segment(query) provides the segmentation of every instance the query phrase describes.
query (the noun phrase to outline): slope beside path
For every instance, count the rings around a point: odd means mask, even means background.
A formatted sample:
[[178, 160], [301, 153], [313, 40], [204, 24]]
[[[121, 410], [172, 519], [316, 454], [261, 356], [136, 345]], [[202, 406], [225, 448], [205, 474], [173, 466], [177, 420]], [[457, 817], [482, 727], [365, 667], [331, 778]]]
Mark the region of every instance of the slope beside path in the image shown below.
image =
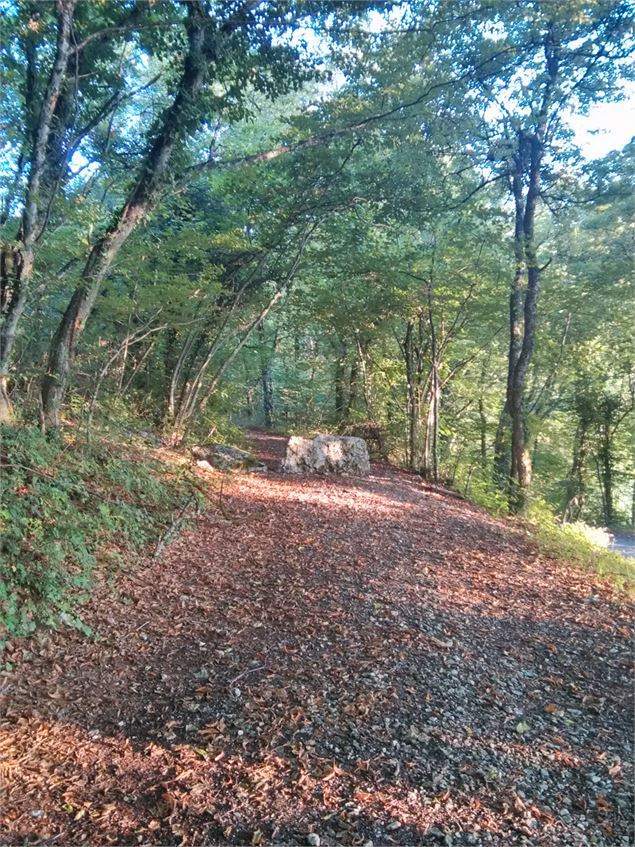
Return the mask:
[[84, 616], [99, 638], [87, 639], [73, 631], [40, 634], [12, 645], [12, 669], [3, 676], [0, 728], [0, 843], [124, 844], [323, 844], [519, 844], [624, 845], [631, 844], [632, 604], [595, 577], [540, 557], [521, 535], [464, 501], [425, 491], [416, 477], [380, 465], [365, 479], [285, 477], [275, 471], [286, 440], [254, 434], [255, 448], [272, 469], [267, 475], [235, 475], [225, 487], [222, 510], [212, 508], [157, 559], [118, 577], [113, 587], [96, 594]]

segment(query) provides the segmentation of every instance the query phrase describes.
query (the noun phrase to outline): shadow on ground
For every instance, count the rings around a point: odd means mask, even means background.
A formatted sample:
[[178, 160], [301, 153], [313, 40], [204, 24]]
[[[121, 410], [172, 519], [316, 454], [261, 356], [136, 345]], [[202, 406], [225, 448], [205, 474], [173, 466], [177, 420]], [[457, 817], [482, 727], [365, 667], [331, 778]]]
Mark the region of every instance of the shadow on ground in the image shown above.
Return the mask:
[[[368, 480], [290, 479], [276, 474], [234, 477], [224, 505], [230, 521], [212, 510], [171, 546], [162, 559], [119, 581], [115, 600], [102, 592], [87, 611], [97, 642], [69, 633], [41, 634], [14, 647], [15, 670], [7, 677], [0, 735], [0, 775], [4, 780], [0, 834], [5, 844], [53, 838], [66, 842], [182, 844], [304, 842], [309, 831], [318, 833], [324, 844], [400, 843], [405, 844], [628, 844], [630, 815], [629, 762], [632, 706], [629, 679], [629, 607], [612, 589], [589, 576], [543, 560], [503, 524], [459, 501], [422, 492], [415, 478], [381, 467]], [[285, 442], [260, 440], [261, 452], [274, 465]]]

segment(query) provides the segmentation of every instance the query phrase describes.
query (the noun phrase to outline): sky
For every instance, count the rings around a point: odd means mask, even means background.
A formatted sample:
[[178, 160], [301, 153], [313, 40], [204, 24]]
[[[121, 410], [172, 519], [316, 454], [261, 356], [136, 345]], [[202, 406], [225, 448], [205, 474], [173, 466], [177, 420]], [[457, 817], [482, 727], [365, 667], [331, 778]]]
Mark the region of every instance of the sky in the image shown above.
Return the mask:
[[[591, 105], [588, 115], [571, 114], [565, 119], [575, 132], [575, 141], [578, 145], [584, 158], [591, 160], [602, 158], [612, 151], [622, 149], [635, 135], [635, 82], [624, 82], [625, 98], [622, 102], [599, 102]], [[395, 26], [399, 26], [401, 13], [398, 9], [392, 11], [387, 19], [386, 14], [375, 11], [369, 13], [368, 32], [381, 32], [389, 18]], [[305, 42], [311, 52], [321, 53], [326, 49], [319, 35], [309, 29], [301, 29], [296, 32], [294, 37]], [[332, 87], [337, 88], [337, 81]]]
[[612, 103], [598, 103], [591, 108], [588, 116], [576, 115], [569, 118], [569, 122], [576, 134], [576, 140], [580, 146], [583, 154], [588, 159], [594, 159], [604, 156], [613, 150], [620, 149], [635, 136], [635, 86], [631, 86], [628, 98], [622, 102]]

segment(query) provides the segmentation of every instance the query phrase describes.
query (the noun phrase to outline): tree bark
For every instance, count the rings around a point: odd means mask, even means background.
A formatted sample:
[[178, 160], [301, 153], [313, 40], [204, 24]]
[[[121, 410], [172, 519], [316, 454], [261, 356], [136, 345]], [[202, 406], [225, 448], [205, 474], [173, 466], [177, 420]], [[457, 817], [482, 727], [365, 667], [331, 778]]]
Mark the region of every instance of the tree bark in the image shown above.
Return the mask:
[[[515, 207], [515, 223], [514, 240], [515, 270], [510, 299], [510, 339], [506, 404], [503, 414], [508, 413], [511, 419], [511, 462], [509, 482], [509, 506], [512, 513], [526, 513], [532, 477], [532, 460], [529, 447], [525, 406], [526, 377], [533, 355], [536, 338], [537, 312], [541, 270], [538, 264], [535, 237], [535, 217], [541, 186], [541, 174], [545, 149], [547, 126], [560, 66], [559, 48], [554, 39], [553, 26], [550, 26], [544, 38], [545, 81], [541, 102], [531, 131], [518, 130], [516, 152], [511, 175], [512, 191]], [[526, 284], [523, 291], [523, 268], [526, 276]], [[524, 181], [526, 177], [526, 192], [524, 197]]]
[[433, 294], [432, 281], [430, 281], [427, 288], [428, 318], [430, 333], [431, 377], [431, 392], [430, 405], [432, 425], [432, 438], [431, 467], [433, 482], [438, 483], [439, 448], [438, 444], [439, 430], [439, 414], [441, 394], [441, 386], [439, 376], [439, 370], [440, 366], [437, 342], [437, 336], [433, 308]]
[[346, 415], [346, 409], [347, 405], [346, 398], [346, 383], [347, 379], [346, 370], [346, 361], [348, 350], [346, 343], [338, 339], [336, 351], [335, 369], [334, 376], [334, 412], [337, 423], [343, 421]]
[[47, 149], [53, 119], [60, 95], [66, 76], [71, 46], [72, 24], [76, 0], [57, 0], [57, 33], [55, 57], [34, 132], [29, 174], [21, 222], [16, 245], [11, 249], [12, 259], [12, 278], [4, 280], [3, 301], [0, 330], [0, 421], [12, 419], [13, 411], [8, 389], [9, 370], [18, 324], [26, 306], [29, 287], [33, 273], [36, 240], [39, 234], [41, 218], [41, 192], [47, 166]]
[[204, 82], [207, 60], [211, 58], [205, 54], [205, 11], [198, 2], [190, 2], [187, 8], [188, 50], [175, 98], [162, 116], [158, 132], [142, 167], [140, 175], [128, 198], [106, 233], [92, 248], [82, 274], [81, 280], [72, 297], [53, 338], [49, 352], [47, 369], [42, 386], [43, 425], [47, 428], [57, 428], [66, 385], [78, 343], [96, 301], [101, 285], [118, 253], [130, 235], [153, 208], [159, 190], [166, 178], [173, 153], [186, 131], [189, 111]]
[[172, 155], [186, 128], [188, 115], [192, 102], [202, 87], [205, 74], [204, 45], [205, 39], [204, 13], [197, 2], [188, 4], [188, 52], [175, 98], [163, 115], [159, 131], [144, 163], [139, 177], [129, 197], [105, 235], [94, 245], [84, 268], [80, 284], [75, 291], [53, 338], [49, 352], [47, 369], [42, 385], [42, 404], [43, 424], [45, 428], [58, 428], [60, 423], [59, 417], [68, 378], [77, 345], [95, 304], [100, 287], [115, 258], [132, 232], [153, 208], [158, 192], [166, 177]]
[[602, 417], [600, 423], [600, 444], [598, 452], [598, 468], [602, 491], [604, 521], [607, 527], [612, 527], [615, 518], [613, 477], [614, 478], [612, 437], [613, 431], [613, 419], [615, 408], [610, 399], [605, 397], [603, 404]]
[[407, 324], [403, 348], [403, 352], [406, 369], [406, 411], [408, 432], [407, 437], [407, 453], [406, 457], [408, 468], [415, 470], [416, 456], [417, 412], [415, 381], [414, 347], [413, 340], [414, 322], [411, 318]]
[[563, 515], [563, 520], [566, 522], [579, 520], [584, 505], [585, 495], [584, 469], [587, 450], [587, 435], [590, 422], [587, 417], [581, 417], [578, 423], [573, 448], [572, 463], [567, 482]]
[[271, 428], [273, 424], [274, 402], [272, 371], [272, 365], [271, 358], [273, 351], [268, 349], [265, 334], [265, 329], [262, 321], [258, 328], [259, 343], [260, 351], [260, 374], [262, 394], [263, 419], [265, 427]]
[[510, 507], [513, 513], [525, 513], [528, 505], [528, 495], [532, 477], [532, 462], [528, 443], [525, 413], [525, 388], [527, 372], [531, 361], [535, 345], [540, 274], [537, 259], [535, 240], [535, 216], [540, 186], [540, 171], [543, 154], [543, 144], [539, 137], [533, 136], [529, 139], [530, 151], [530, 162], [529, 181], [522, 223], [527, 283], [524, 297], [522, 342], [512, 374], [508, 400], [511, 419], [511, 474]]

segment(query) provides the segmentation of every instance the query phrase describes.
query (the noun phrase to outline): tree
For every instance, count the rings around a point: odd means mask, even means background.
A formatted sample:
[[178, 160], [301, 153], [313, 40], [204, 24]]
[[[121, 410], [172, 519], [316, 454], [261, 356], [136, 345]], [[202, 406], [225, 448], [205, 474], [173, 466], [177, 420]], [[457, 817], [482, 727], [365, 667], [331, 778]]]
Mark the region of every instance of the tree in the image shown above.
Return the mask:
[[551, 262], [540, 258], [536, 226], [540, 202], [548, 206], [559, 182], [560, 169], [569, 163], [575, 154], [563, 116], [566, 109], [584, 109], [615, 85], [634, 47], [629, 34], [629, 4], [602, 1], [581, 12], [574, 2], [557, 10], [550, 4], [535, 3], [523, 8], [518, 18], [513, 11], [501, 18], [499, 30], [487, 37], [507, 41], [513, 48], [498, 81], [479, 81], [485, 104], [498, 106], [497, 125], [485, 125], [489, 161], [505, 173], [514, 205], [514, 271], [509, 300], [509, 345], [506, 401], [499, 433], [498, 456], [500, 467], [503, 453], [502, 435], [507, 417], [511, 428], [510, 509], [519, 512], [526, 511], [532, 476], [530, 441], [526, 418], [525, 399], [527, 376], [535, 349], [541, 274]]

